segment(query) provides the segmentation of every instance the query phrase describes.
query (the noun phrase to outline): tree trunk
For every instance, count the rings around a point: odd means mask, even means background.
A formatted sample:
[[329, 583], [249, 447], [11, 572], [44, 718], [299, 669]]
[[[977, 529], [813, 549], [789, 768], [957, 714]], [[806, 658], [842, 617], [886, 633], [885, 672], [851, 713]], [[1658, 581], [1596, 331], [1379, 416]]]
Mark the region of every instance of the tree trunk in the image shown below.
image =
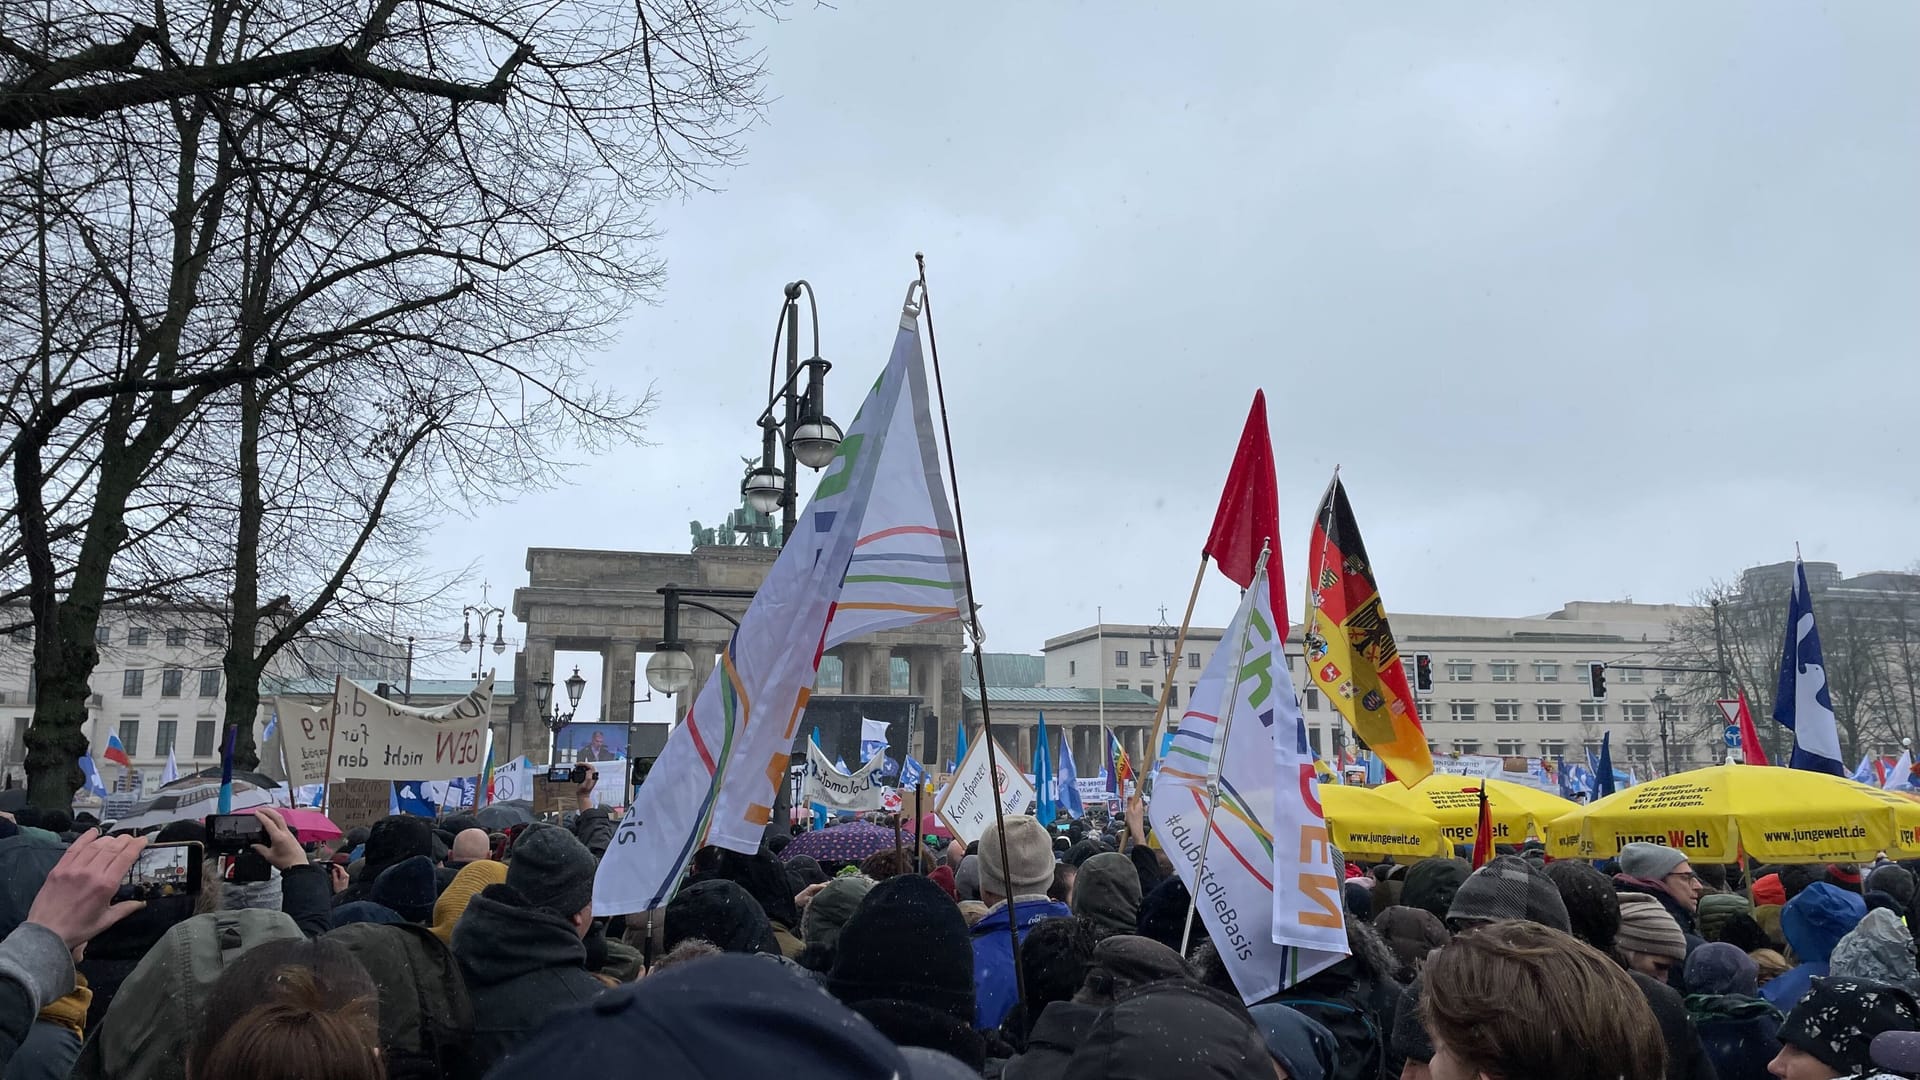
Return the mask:
[[259, 436], [262, 407], [257, 379], [242, 382], [238, 463], [240, 494], [231, 603], [232, 625], [223, 664], [227, 683], [224, 729], [235, 729], [234, 767], [249, 770], [257, 768], [259, 760], [252, 727], [259, 707], [259, 684], [262, 662], [257, 649], [259, 621], [258, 584], [258, 548], [264, 509], [260, 492]]

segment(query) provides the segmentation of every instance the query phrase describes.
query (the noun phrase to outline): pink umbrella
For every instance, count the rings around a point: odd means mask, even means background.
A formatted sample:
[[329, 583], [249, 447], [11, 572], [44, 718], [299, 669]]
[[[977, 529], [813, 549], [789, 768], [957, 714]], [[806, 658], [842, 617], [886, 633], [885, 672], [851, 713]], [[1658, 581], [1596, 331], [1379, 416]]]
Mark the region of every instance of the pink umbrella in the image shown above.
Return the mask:
[[934, 835], [946, 840], [953, 840], [954, 836], [943, 820], [935, 813], [930, 811], [922, 815], [921, 830], [922, 835]]
[[319, 810], [308, 808], [288, 808], [279, 810], [280, 815], [299, 841], [304, 844], [322, 842], [338, 838], [343, 835], [343, 831]]

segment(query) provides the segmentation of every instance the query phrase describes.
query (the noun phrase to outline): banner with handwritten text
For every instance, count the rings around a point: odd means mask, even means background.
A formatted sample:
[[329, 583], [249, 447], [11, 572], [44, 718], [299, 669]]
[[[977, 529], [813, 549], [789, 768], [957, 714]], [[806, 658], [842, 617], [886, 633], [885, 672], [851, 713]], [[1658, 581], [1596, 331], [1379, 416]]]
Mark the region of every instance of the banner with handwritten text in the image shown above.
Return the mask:
[[341, 676], [336, 680], [330, 758], [332, 779], [445, 780], [478, 775], [483, 768], [487, 729], [493, 694], [493, 679], [490, 673], [471, 693], [449, 705], [427, 711], [383, 699]]

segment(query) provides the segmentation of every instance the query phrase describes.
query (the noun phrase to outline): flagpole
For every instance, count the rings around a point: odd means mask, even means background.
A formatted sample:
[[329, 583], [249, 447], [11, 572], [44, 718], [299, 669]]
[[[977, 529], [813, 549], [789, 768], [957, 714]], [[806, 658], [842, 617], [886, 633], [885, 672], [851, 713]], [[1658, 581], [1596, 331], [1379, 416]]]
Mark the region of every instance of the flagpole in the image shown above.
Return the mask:
[[[987, 739], [988, 764], [994, 783], [994, 825], [1001, 852], [1001, 875], [1011, 892], [1012, 875], [1005, 829], [1005, 811], [998, 793], [999, 776], [998, 747], [993, 731], [983, 648], [984, 634], [979, 622], [955, 458], [925, 269], [924, 253], [915, 252], [922, 312], [927, 322], [929, 352], [947, 458], [949, 482], [953, 490], [956, 532], [961, 556], [962, 578], [969, 602], [965, 620], [972, 645], [983, 725], [983, 737]], [[1027, 1006], [1016, 897], [1007, 898], [1008, 932], [1018, 1006], [1024, 1011]], [[910, 301], [914, 289], [910, 285], [908, 295]]]
[[[1150, 744], [1147, 748], [1146, 767], [1141, 776], [1151, 778], [1163, 736], [1164, 725], [1173, 685], [1173, 676], [1169, 674], [1159, 697], [1153, 724], [1150, 730]], [[1183, 656], [1185, 644], [1209, 560], [1208, 555], [1203, 551], [1169, 662], [1176, 664], [1179, 657]]]
[[[1207, 782], [1208, 807], [1194, 871], [1194, 883], [1190, 890], [1189, 907], [1183, 929], [1180, 950], [1182, 956], [1187, 955], [1198, 899], [1203, 886], [1207, 855], [1221, 793], [1220, 782], [1221, 756], [1228, 743], [1233, 717], [1239, 694], [1240, 673], [1250, 641], [1253, 618], [1244, 621], [1240, 638], [1236, 644], [1234, 658], [1227, 686], [1227, 698], [1209, 755]], [[1249, 589], [1266, 588], [1266, 565], [1272, 549], [1270, 542], [1264, 545]]]

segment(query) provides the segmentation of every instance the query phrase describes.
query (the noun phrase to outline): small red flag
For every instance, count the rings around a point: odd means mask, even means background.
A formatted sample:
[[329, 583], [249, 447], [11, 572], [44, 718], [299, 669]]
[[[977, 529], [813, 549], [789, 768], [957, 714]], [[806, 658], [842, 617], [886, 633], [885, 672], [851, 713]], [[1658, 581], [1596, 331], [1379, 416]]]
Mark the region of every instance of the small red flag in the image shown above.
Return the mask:
[[1212, 559], [1227, 578], [1245, 588], [1251, 586], [1262, 547], [1272, 548], [1267, 569], [1271, 609], [1280, 628], [1288, 625], [1284, 576], [1281, 564], [1277, 484], [1263, 391], [1256, 391], [1203, 553]]
[[1741, 692], [1739, 696], [1738, 717], [1737, 722], [1744, 763], [1763, 766], [1770, 764], [1755, 728], [1745, 694]]
[[1471, 860], [1473, 869], [1477, 869], [1487, 864], [1493, 856], [1493, 826], [1486, 788], [1484, 784], [1478, 789], [1479, 807], [1475, 841]]

